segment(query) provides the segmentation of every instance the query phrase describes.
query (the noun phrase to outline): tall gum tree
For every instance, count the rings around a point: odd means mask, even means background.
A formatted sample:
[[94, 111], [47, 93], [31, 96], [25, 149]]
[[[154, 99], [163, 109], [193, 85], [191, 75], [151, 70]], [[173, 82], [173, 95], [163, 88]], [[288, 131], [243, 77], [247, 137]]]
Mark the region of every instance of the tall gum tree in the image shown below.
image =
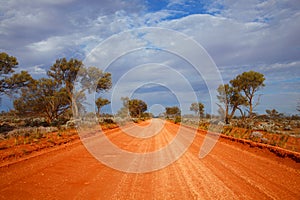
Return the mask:
[[223, 84], [225, 85], [220, 85], [217, 90], [219, 92], [218, 93], [217, 97], [220, 103], [221, 104], [216, 104], [218, 105], [220, 109], [222, 114], [223, 114], [224, 120], [226, 124], [229, 124], [237, 109], [238, 110], [240, 111], [242, 116], [243, 116], [243, 110], [242, 112], [241, 106], [245, 106], [246, 105], [246, 101], [245, 97], [242, 96], [237, 89], [228, 84]]
[[196, 103], [198, 102], [193, 102], [195, 103], [192, 103], [190, 107], [190, 111], [196, 112], [194, 113], [197, 115], [199, 115], [199, 117], [203, 117], [204, 115], [204, 104], [200, 102]]
[[[84, 95], [84, 91], [87, 90], [90, 92], [92, 92], [91, 88], [95, 88], [96, 92], [106, 91], [112, 87], [111, 78], [111, 74], [107, 72], [104, 73], [103, 71], [95, 67], [90, 67], [86, 68], [81, 61], [72, 58], [68, 61], [65, 57], [61, 59], [57, 59], [55, 63], [51, 66], [49, 71], [47, 72], [48, 76], [53, 78], [56, 82], [66, 89], [70, 105], [72, 105], [73, 117], [77, 119], [79, 111], [77, 107], [81, 105], [79, 98], [80, 96], [83, 100], [82, 95]], [[74, 91], [75, 81], [81, 82], [82, 89], [76, 93]]]
[[257, 91], [266, 85], [264, 83], [265, 79], [264, 75], [258, 72], [252, 71], [247, 71], [249, 72], [244, 72], [236, 77], [236, 78], [230, 81], [230, 82], [234, 88], [236, 88], [243, 93], [246, 99], [247, 103], [247, 105], [249, 108], [248, 113], [249, 111], [249, 116], [251, 117], [253, 113], [253, 108], [259, 103], [259, 99], [254, 105], [254, 97]]
[[73, 58], [68, 61], [65, 57], [61, 59], [57, 59], [55, 63], [51, 66], [49, 71], [47, 73], [48, 76], [53, 78], [55, 82], [59, 84], [63, 87], [64, 87], [68, 96], [69, 104], [72, 105], [73, 113], [77, 116], [78, 112], [78, 108], [76, 102], [75, 95], [73, 95], [73, 90], [75, 81], [77, 77], [77, 75], [80, 69], [84, 67], [82, 61], [76, 60], [78, 59], [73, 59]]

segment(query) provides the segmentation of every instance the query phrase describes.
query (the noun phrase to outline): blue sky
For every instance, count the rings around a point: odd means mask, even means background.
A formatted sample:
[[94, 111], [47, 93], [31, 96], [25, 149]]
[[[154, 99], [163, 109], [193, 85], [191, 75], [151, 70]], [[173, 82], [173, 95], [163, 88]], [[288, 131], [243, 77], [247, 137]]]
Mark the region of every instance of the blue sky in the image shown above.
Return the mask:
[[[242, 72], [252, 70], [263, 73], [266, 78], [266, 86], [260, 90], [260, 104], [255, 108], [256, 112], [263, 113], [267, 109], [275, 108], [280, 112], [287, 114], [300, 114], [295, 110], [300, 98], [300, 2], [295, 0], [258, 0], [236, 1], [229, 0], [203, 1], [190, 0], [186, 1], [178, 0], [134, 0], [130, 1], [120, 0], [87, 0], [63, 0], [59, 1], [45, 0], [0, 0], [0, 50], [17, 57], [19, 64], [19, 70], [27, 70], [36, 78], [46, 76], [46, 72], [56, 59], [64, 57], [69, 58], [73, 57], [84, 60], [90, 52], [112, 36], [119, 35], [123, 32], [145, 27], [154, 27], [177, 31], [200, 44], [215, 63], [225, 83]], [[140, 70], [133, 76], [128, 76], [118, 90], [113, 89], [104, 97], [117, 99], [136, 86], [133, 96], [144, 100], [150, 105], [157, 105], [170, 106], [178, 104], [177, 94], [189, 97], [193, 96], [180, 85], [180, 81], [174, 79], [178, 73], [190, 83], [199, 100], [205, 104], [208, 113], [211, 105], [216, 103], [204, 81], [205, 77], [201, 77], [193, 67], [179, 56], [160, 50], [159, 45], [153, 47], [161, 38], [173, 40], [165, 35], [153, 35], [147, 44], [150, 50], [143, 50], [126, 54], [115, 61], [108, 69], [113, 75], [114, 84], [129, 71], [140, 65], [145, 65], [144, 71]], [[119, 42], [107, 47], [106, 54], [112, 54], [116, 51], [141, 41], [141, 35], [131, 36], [127, 43]], [[151, 77], [156, 80], [161, 80], [169, 90], [159, 89], [158, 85], [145, 84], [140, 78], [146, 79]], [[166, 68], [159, 66], [154, 66], [151, 72], [143, 73], [151, 68], [147, 63], [163, 63], [166, 67], [171, 67], [173, 71], [163, 73]], [[13, 107], [9, 101], [4, 99], [2, 103], [2, 109], [6, 110]], [[181, 104], [184, 113], [189, 113], [189, 101], [185, 101]], [[116, 110], [120, 107], [122, 103], [115, 101]], [[111, 107], [106, 107], [103, 111], [110, 111]], [[182, 44], [183, 49], [190, 48]], [[153, 73], [154, 68], [160, 72]], [[168, 75], [175, 71], [174, 76]], [[112, 93], [119, 90], [118, 94]]]

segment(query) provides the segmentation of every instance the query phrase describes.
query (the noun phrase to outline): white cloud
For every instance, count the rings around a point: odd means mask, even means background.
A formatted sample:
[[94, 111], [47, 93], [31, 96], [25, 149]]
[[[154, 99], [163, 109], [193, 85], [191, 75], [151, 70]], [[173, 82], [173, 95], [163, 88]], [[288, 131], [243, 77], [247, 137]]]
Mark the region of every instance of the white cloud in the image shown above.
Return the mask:
[[[168, 28], [182, 32], [198, 42], [205, 48], [219, 67], [225, 80], [229, 80], [241, 72], [252, 69], [264, 73], [270, 86], [263, 89], [268, 93], [280, 84], [280, 88], [276, 88], [279, 96], [283, 91], [283, 85], [289, 90], [296, 86], [283, 82], [290, 80], [297, 83], [296, 77], [299, 76], [300, 58], [300, 42], [299, 38], [300, 28], [300, 2], [289, 0], [278, 1], [272, 0], [263, 1], [258, 0], [242, 1], [222, 0], [203, 2], [206, 6], [202, 9], [214, 14], [195, 14], [180, 18], [176, 17], [182, 15], [183, 11], [174, 10], [179, 6], [185, 7], [186, 1], [176, 0], [168, 1], [168, 6], [156, 12], [147, 12], [144, 5], [140, 0], [130, 1], [117, 0], [89, 1], [72, 0], [56, 1], [0, 1], [1, 5], [0, 12], [0, 37], [1, 49], [17, 57], [22, 67], [36, 73], [43, 73], [43, 69], [48, 67], [58, 58], [66, 56], [83, 58], [92, 49], [112, 35], [135, 28], [151, 26]], [[153, 47], [160, 44], [169, 44], [165, 47], [171, 48], [172, 45], [180, 43], [180, 50], [196, 58], [195, 54], [186, 42], [179, 41], [175, 38], [163, 37], [159, 34], [150, 34], [143, 38], [137, 34], [128, 34], [124, 42], [112, 41], [99, 52], [94, 52], [95, 56], [115, 55], [138, 44], [147, 44], [147, 40], [155, 41], [155, 44], [148, 44]], [[182, 67], [185, 63], [178, 57], [174, 59], [175, 55], [156, 55], [155, 60], [173, 67], [196, 83], [191, 67]], [[112, 68], [113, 78], [121, 74], [122, 70], [126, 72], [132, 64], [145, 63], [153, 61], [145, 52], [135, 53], [136, 56], [122, 62], [122, 68]], [[173, 17], [178, 19], [169, 20]]]
[[38, 65], [28, 68], [28, 70], [31, 74], [36, 75], [46, 75], [46, 70], [43, 68], [41, 67], [44, 65]]
[[300, 5], [299, 1], [289, 0], [278, 1], [274, 0], [268, 0], [264, 1], [256, 0], [241, 1], [225, 0], [217, 0], [212, 3], [207, 5], [207, 9], [218, 13], [218, 15], [228, 18], [234, 19], [238, 21], [245, 22], [251, 22], [255, 21], [266, 22], [271, 23], [269, 22], [275, 23], [281, 19], [286, 18], [295, 13], [299, 11]]
[[[202, 15], [198, 14], [171, 21], [161, 23], [162, 26], [180, 31], [192, 37], [205, 47], [212, 56], [218, 65], [226, 65], [235, 64], [239, 65], [250, 64], [255, 64], [262, 62], [273, 63], [276, 59], [281, 60], [285, 60], [298, 59], [298, 55], [297, 43], [300, 43], [296, 34], [299, 28], [295, 25], [295, 21], [299, 22], [300, 18], [297, 13], [292, 19], [287, 19], [281, 23], [275, 26], [270, 25], [266, 23], [256, 22], [248, 22], [246, 23], [227, 18], [208, 15]], [[290, 51], [282, 51], [282, 49], [287, 49], [292, 48]]]
[[173, 10], [162, 10], [152, 13], [148, 13], [143, 16], [143, 18], [145, 25], [150, 26], [157, 26], [157, 24], [161, 22], [169, 17], [170, 17], [174, 16], [178, 14], [182, 14], [182, 12]]
[[63, 50], [64, 47], [65, 49], [66, 44], [63, 43], [63, 37], [49, 37], [51, 38], [47, 38], [47, 40], [45, 40], [30, 44], [29, 46], [28, 44], [28, 48], [32, 51], [45, 52], [49, 53], [53, 51], [59, 51]]
[[296, 70], [298, 69], [300, 65], [300, 61], [292, 61], [294, 62], [282, 63], [276, 63], [269, 65], [265, 65], [260, 67], [261, 70], [270, 71], [285, 70], [289, 70], [294, 71], [300, 74], [300, 70]]
[[185, 4], [185, 0], [169, 0], [169, 2], [167, 6], [167, 7], [171, 7], [177, 5], [184, 5]]

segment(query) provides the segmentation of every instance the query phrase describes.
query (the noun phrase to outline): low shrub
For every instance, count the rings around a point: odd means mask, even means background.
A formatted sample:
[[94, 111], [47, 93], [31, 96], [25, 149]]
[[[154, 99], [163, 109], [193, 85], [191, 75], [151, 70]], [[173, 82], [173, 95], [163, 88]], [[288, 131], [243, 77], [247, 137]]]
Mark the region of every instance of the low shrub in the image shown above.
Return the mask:
[[114, 120], [110, 118], [104, 118], [103, 121], [103, 123], [110, 124], [115, 124]]
[[256, 132], [252, 132], [250, 135], [249, 139], [256, 142], [260, 142], [262, 137], [263, 137], [263, 134], [261, 132], [255, 131]]
[[176, 124], [180, 123], [181, 121], [181, 116], [176, 116], [174, 122]]

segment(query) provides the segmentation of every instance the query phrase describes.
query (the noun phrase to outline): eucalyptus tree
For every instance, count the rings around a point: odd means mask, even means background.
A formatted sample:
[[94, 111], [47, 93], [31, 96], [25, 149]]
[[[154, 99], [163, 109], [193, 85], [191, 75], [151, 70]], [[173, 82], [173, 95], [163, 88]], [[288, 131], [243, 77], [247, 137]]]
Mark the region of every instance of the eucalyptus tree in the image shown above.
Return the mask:
[[64, 114], [70, 107], [67, 92], [65, 88], [61, 88], [54, 80], [47, 78], [42, 78], [35, 81], [27, 87], [21, 89], [21, 96], [14, 101], [14, 107], [18, 114], [22, 116], [41, 117], [45, 118], [47, 123], [50, 124]]
[[[96, 92], [100, 92], [109, 90], [112, 86], [111, 79], [111, 74], [107, 72], [103, 72], [103, 71], [95, 67], [85, 67], [81, 60], [73, 59], [73, 58], [68, 61], [67, 58], [57, 59], [55, 63], [50, 67], [50, 69], [47, 73], [49, 77], [53, 78], [58, 84], [65, 88], [68, 98], [69, 103], [72, 107], [73, 114], [75, 118], [78, 116], [78, 106], [81, 106], [81, 101], [77, 98], [83, 96], [85, 91], [92, 92], [94, 88]], [[81, 90], [74, 90], [75, 86], [77, 82], [81, 84]]]
[[195, 112], [196, 115], [199, 115], [199, 117], [203, 117], [204, 115], [204, 104], [200, 102], [196, 103], [198, 102], [195, 102], [191, 104], [190, 109], [190, 110]]
[[98, 116], [100, 116], [100, 112], [102, 107], [111, 103], [109, 100], [101, 97], [100, 97], [96, 99], [95, 103], [97, 108], [97, 112]]
[[26, 71], [22, 71], [19, 73], [15, 73], [15, 69], [17, 68], [18, 64], [17, 58], [13, 56], [11, 56], [4, 52], [1, 52], [0, 55], [0, 95], [5, 94], [11, 96], [13, 92], [15, 92], [21, 88], [26, 86], [31, 83], [33, 79], [32, 78], [30, 74]]
[[249, 72], [244, 72], [232, 80], [230, 82], [234, 88], [236, 88], [239, 92], [243, 93], [243, 95], [246, 99], [249, 114], [249, 116], [252, 116], [254, 107], [259, 104], [259, 99], [255, 104], [254, 99], [254, 97], [258, 90], [259, 90], [266, 85], [264, 83], [265, 79], [264, 75], [258, 72], [252, 71], [247, 71]]

